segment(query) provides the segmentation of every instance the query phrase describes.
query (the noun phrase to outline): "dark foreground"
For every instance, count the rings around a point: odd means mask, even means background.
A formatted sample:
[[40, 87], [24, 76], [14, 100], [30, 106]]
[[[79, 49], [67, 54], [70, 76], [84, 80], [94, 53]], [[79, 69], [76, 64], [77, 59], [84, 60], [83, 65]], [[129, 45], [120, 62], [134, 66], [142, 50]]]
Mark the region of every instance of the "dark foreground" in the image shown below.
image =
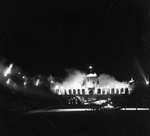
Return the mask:
[[2, 136], [57, 136], [148, 136], [150, 133], [150, 119], [149, 112], [143, 111], [97, 111], [91, 112], [85, 111], [87, 112], [76, 112], [66, 113], [68, 112], [62, 113], [48, 113], [48, 112], [29, 114], [27, 113], [23, 115], [14, 117], [5, 121], [5, 122], [1, 123], [1, 131], [0, 131]]
[[[150, 115], [149, 111], [132, 111], [110, 110], [95, 111], [73, 112], [48, 112], [52, 109], [63, 108], [67, 106], [63, 102], [63, 98], [61, 97], [55, 96], [51, 94], [46, 95], [50, 97], [36, 95], [34, 94], [30, 95], [16, 92], [13, 92], [13, 90], [9, 90], [1, 86], [0, 97], [0, 136], [60, 136], [150, 136]], [[128, 99], [124, 99], [123, 97], [119, 97], [116, 104], [125, 106], [138, 107], [149, 107], [150, 99], [150, 95], [149, 88], [144, 89], [139, 87]], [[73, 105], [70, 105], [70, 108], [73, 108]]]

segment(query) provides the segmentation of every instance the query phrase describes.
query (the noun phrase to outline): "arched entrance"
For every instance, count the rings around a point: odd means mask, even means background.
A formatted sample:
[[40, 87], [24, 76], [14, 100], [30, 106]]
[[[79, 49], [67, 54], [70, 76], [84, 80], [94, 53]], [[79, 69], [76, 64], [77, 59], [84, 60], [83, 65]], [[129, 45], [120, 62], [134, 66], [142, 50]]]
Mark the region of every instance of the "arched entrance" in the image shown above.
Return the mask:
[[94, 93], [94, 88], [88, 88], [89, 92], [89, 95], [93, 95]]
[[89, 95], [93, 95], [93, 90], [90, 90], [89, 93]]

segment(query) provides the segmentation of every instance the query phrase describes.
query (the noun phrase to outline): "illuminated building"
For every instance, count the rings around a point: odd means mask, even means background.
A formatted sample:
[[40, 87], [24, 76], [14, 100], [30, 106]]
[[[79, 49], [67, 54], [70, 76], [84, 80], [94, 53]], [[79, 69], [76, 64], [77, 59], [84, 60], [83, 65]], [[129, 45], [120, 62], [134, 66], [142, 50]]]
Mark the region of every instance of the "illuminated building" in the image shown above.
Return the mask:
[[70, 87], [72, 88], [65, 88], [56, 84], [56, 85], [54, 89], [55, 92], [59, 95], [105, 95], [110, 94], [108, 95], [119, 94], [130, 94], [132, 92], [134, 85], [134, 80], [131, 80], [127, 83], [118, 84], [116, 83], [115, 85], [109, 86], [105, 85], [107, 86], [101, 86], [99, 82], [96, 74], [95, 73], [93, 74], [88, 74], [86, 78], [83, 82], [81, 87], [80, 88], [74, 87], [76, 88]]
[[[120, 82], [114, 79], [113, 79], [110, 81], [105, 80], [104, 82], [97, 74], [92, 72], [92, 67], [88, 67], [90, 68], [90, 73], [85, 75], [86, 76], [80, 76], [78, 77], [82, 79], [77, 79], [71, 83], [69, 81], [67, 86], [65, 83], [65, 85], [57, 83], [53, 84], [53, 88], [52, 89], [55, 94], [64, 96], [64, 97], [68, 98], [68, 103], [71, 104], [75, 104], [79, 103], [76, 101], [79, 101], [84, 104], [91, 102], [99, 103], [103, 103], [101, 102], [97, 102], [98, 99], [103, 101], [103, 98], [107, 99], [117, 95], [121, 95], [125, 94], [129, 95], [132, 93], [134, 86], [134, 81], [132, 77], [131, 80], [127, 82]], [[78, 82], [75, 82], [76, 81]]]

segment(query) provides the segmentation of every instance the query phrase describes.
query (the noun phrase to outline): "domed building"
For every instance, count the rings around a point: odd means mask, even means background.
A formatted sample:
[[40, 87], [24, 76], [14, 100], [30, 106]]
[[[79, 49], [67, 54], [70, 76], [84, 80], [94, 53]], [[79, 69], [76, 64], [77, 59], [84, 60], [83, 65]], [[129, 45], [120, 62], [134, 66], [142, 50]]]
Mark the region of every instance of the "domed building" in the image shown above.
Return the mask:
[[[127, 82], [121, 82], [117, 81], [114, 79], [109, 80], [101, 78], [101, 77], [97, 76], [97, 74], [92, 72], [92, 69], [91, 69], [89, 74], [82, 76], [81, 80], [76, 80], [72, 83], [67, 83], [71, 85], [69, 85], [67, 86], [62, 84], [56, 83], [53, 87], [52, 89], [55, 94], [64, 96], [65, 97], [68, 99], [68, 103], [79, 103], [76, 101], [80, 101], [82, 103], [93, 101], [95, 101], [99, 99], [105, 99], [110, 98], [117, 95], [122, 95], [126, 94], [130, 95], [132, 93], [134, 86], [134, 81], [132, 77], [131, 80]], [[75, 82], [76, 81], [78, 82]], [[75, 102], [72, 102], [73, 101]]]

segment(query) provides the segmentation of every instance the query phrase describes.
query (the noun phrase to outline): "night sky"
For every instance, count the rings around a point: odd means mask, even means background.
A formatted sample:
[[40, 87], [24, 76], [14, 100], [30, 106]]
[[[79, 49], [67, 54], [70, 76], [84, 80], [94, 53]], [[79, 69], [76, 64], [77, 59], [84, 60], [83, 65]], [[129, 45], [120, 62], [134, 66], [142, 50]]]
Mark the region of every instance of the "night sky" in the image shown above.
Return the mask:
[[149, 8], [150, 4], [149, 0], [99, 0], [72, 0], [68, 1], [56, 0], [22, 0], [18, 1], [4, 0], [0, 4], [0, 58], [1, 60], [5, 58], [11, 63], [12, 62], [30, 75], [42, 74], [47, 75], [52, 74], [58, 76], [63, 75], [66, 68], [75, 68], [83, 71], [87, 70], [88, 65], [93, 65], [96, 72], [99, 73], [107, 73], [121, 79], [126, 79], [133, 75], [138, 75], [138, 69], [135, 67], [138, 62], [147, 75], [149, 72], [149, 53], [150, 49], [149, 42], [149, 19], [150, 15]]

